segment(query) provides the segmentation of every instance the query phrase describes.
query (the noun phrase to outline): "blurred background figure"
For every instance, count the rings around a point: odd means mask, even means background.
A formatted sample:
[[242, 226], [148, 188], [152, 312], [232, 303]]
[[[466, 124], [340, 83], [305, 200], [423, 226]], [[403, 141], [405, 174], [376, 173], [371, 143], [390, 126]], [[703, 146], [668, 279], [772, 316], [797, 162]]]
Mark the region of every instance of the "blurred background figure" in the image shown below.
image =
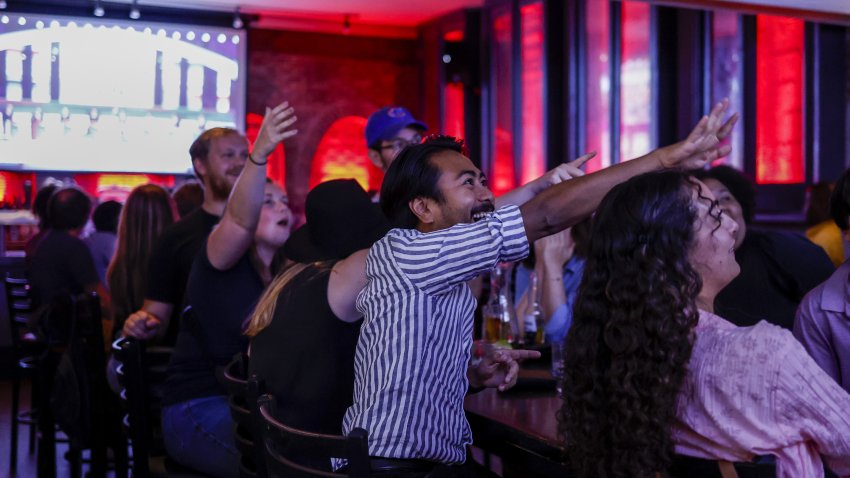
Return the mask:
[[87, 237], [84, 240], [92, 255], [97, 273], [101, 282], [105, 284], [106, 271], [113, 256], [115, 251], [119, 218], [122, 207], [120, 203], [113, 200], [100, 203], [95, 209], [92, 215], [92, 222], [94, 223], [95, 231]]
[[112, 296], [111, 316], [117, 332], [121, 331], [125, 319], [142, 306], [148, 273], [148, 263], [154, 244], [164, 229], [174, 223], [175, 219], [174, 205], [172, 199], [164, 189], [154, 184], [148, 184], [134, 188], [128, 197], [120, 216], [117, 235], [117, 247], [106, 274], [108, 287]]
[[192, 181], [183, 184], [174, 191], [173, 195], [173, 199], [176, 204], [177, 212], [181, 219], [202, 206], [204, 199], [204, 190], [200, 183]]
[[[850, 319], [850, 284], [850, 260], [843, 262], [830, 278], [809, 292], [803, 299], [797, 312], [794, 328], [794, 334], [821, 368], [846, 390], [850, 393]], [[846, 170], [838, 180], [831, 195], [830, 208], [833, 226], [840, 231], [843, 238], [850, 238], [850, 179], [850, 170]]]
[[718, 313], [731, 322], [740, 326], [750, 326], [764, 320], [791, 330], [796, 309], [805, 294], [832, 274], [834, 267], [824, 251], [801, 235], [792, 232], [757, 229], [751, 226], [755, 208], [755, 189], [751, 182], [740, 172], [728, 166], [718, 166], [706, 171], [699, 171], [696, 175], [710, 189], [722, 208], [738, 225], [735, 243], [735, 255], [742, 272], [718, 294], [716, 306]]
[[829, 181], [821, 181], [811, 186], [807, 192], [806, 223], [808, 227], [805, 232], [806, 237], [811, 241], [824, 249], [836, 268], [845, 261], [845, 247], [842, 232], [830, 215], [830, 197], [834, 186]]

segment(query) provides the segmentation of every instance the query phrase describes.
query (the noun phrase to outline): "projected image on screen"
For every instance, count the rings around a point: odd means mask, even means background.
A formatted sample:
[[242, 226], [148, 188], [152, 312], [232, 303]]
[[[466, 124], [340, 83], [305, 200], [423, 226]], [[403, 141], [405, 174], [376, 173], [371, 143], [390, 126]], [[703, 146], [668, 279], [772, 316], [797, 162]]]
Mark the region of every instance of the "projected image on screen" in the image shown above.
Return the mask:
[[244, 32], [239, 30], [132, 22], [97, 22], [89, 19], [53, 18], [2, 13], [0, 22], [0, 170], [29, 170], [136, 172], [181, 174], [192, 172], [187, 148], [202, 130], [216, 126], [244, 128]]

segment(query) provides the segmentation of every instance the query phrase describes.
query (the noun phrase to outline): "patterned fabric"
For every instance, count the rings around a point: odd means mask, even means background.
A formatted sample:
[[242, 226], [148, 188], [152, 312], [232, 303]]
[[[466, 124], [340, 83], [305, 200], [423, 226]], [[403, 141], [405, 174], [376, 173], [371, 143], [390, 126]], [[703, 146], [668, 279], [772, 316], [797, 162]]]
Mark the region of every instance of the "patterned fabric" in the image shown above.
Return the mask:
[[430, 233], [421, 233], [415, 230], [395, 229], [371, 248], [366, 265], [368, 283], [358, 297], [357, 308], [364, 316], [355, 359], [355, 384], [353, 405], [347, 410], [343, 424], [344, 434], [357, 427], [368, 430], [370, 455], [391, 458], [425, 459], [447, 464], [461, 463], [465, 460], [467, 444], [471, 443], [471, 433], [464, 414], [463, 401], [468, 385], [466, 373], [471, 345], [475, 301], [465, 282], [503, 262], [525, 258], [529, 250], [521, 215], [516, 205], [497, 210], [490, 218]]
[[676, 453], [703, 458], [736, 461], [751, 461], [755, 455], [776, 455], [778, 478], [804, 478], [824, 476], [821, 454], [826, 458], [827, 465], [840, 475], [850, 475], [850, 396], [820, 369], [788, 331], [763, 321], [751, 327], [738, 327], [711, 313], [700, 311], [700, 318], [688, 373], [678, 399], [677, 420], [673, 431]]

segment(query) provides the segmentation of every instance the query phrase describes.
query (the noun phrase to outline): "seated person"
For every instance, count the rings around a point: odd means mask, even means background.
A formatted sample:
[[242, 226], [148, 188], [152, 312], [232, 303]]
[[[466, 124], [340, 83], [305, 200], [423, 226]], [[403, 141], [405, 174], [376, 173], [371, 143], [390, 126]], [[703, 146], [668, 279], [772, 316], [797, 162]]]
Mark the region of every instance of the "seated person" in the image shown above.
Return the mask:
[[[470, 355], [475, 301], [465, 281], [493, 268], [498, 262], [519, 260], [527, 256], [530, 242], [570, 227], [590, 215], [609, 188], [637, 174], [664, 168], [699, 167], [730, 150], [718, 142], [730, 131], [735, 118], [723, 122], [727, 102], [716, 105], [710, 116], [704, 117], [687, 139], [638, 158], [546, 188], [519, 207], [514, 204], [497, 209], [485, 175], [462, 153], [463, 147], [454, 138], [438, 137], [405, 149], [390, 166], [381, 186], [381, 207], [395, 227], [370, 249], [366, 260], [366, 286], [357, 298], [358, 309], [365, 315], [355, 355], [355, 394], [343, 421], [343, 433], [359, 427], [369, 432], [369, 452], [382, 476], [421, 476], [426, 470], [445, 476], [469, 476], [482, 471], [465, 459], [472, 436], [462, 405], [470, 383], [467, 371]], [[578, 165], [593, 156], [579, 158]], [[503, 391], [510, 383], [498, 387]]]
[[106, 272], [115, 252], [117, 237], [118, 224], [122, 206], [119, 202], [112, 200], [99, 204], [94, 210], [92, 217], [92, 221], [96, 230], [87, 237], [84, 240], [90, 251], [94, 260], [96, 269], [101, 282], [108, 285], [106, 278]]
[[365, 282], [364, 266], [367, 249], [390, 229], [388, 222], [366, 192], [353, 180], [333, 180], [318, 185], [309, 192], [306, 202], [306, 224], [295, 231], [284, 247], [286, 258], [297, 262], [276, 278], [265, 292], [251, 318], [245, 334], [251, 337], [250, 356], [250, 371], [265, 381], [267, 389], [277, 400], [279, 419], [286, 424], [306, 431], [340, 435], [343, 413], [351, 403], [354, 379], [354, 354], [362, 317], [354, 308], [354, 301]]
[[278, 186], [266, 179], [266, 162], [277, 143], [296, 133], [287, 129], [296, 119], [287, 104], [282, 104], [267, 113], [249, 160], [239, 175], [221, 221], [211, 234], [195, 259], [187, 286], [187, 301], [193, 312], [182, 318], [174, 350], [169, 364], [162, 402], [162, 432], [166, 451], [176, 461], [191, 468], [216, 477], [234, 477], [240, 474], [226, 389], [217, 381], [216, 368], [225, 366], [235, 355], [247, 349], [247, 341], [243, 334], [243, 325], [272, 276], [271, 265], [277, 251], [289, 237], [291, 216], [286, 197]]
[[709, 170], [696, 172], [696, 176], [711, 190], [723, 209], [738, 225], [735, 241], [736, 260], [740, 266], [741, 272], [717, 297], [717, 311], [734, 325], [749, 326], [764, 320], [790, 330], [793, 325], [795, 311], [800, 301], [808, 291], [828, 278], [834, 268], [825, 252], [800, 234], [756, 229], [751, 226], [755, 205], [755, 188], [743, 174], [727, 166], [718, 166]]
[[[544, 339], [546, 343], [563, 342], [572, 322], [572, 310], [574, 302], [583, 273], [589, 240], [590, 217], [578, 224], [561, 232], [537, 240], [534, 244], [534, 269], [538, 282], [538, 295], [537, 300], [543, 317], [544, 329]], [[530, 296], [530, 273], [523, 264], [517, 272], [516, 287], [516, 294], [522, 294], [517, 306], [518, 317], [524, 317], [533, 305], [534, 298]]]
[[[88, 220], [91, 209], [91, 200], [81, 189], [69, 187], [54, 192], [48, 202], [49, 227], [40, 240], [29, 262], [28, 276], [32, 287], [34, 308], [46, 307], [57, 297], [64, 294], [76, 295], [86, 292], [95, 292], [99, 295], [104, 312], [103, 317], [107, 318], [110, 305], [110, 297], [98, 276], [91, 253], [86, 245], [79, 237]], [[60, 344], [67, 340], [70, 329], [67, 324], [50, 324], [50, 330], [46, 330], [50, 342]], [[104, 322], [106, 338], [111, 337], [111, 328]]]
[[[821, 368], [846, 390], [850, 392], [850, 307], [850, 261], [845, 261], [831, 277], [808, 293], [803, 299], [798, 309], [794, 326], [794, 334]], [[840, 177], [831, 196], [830, 209], [834, 222], [841, 230], [845, 238], [850, 238], [850, 169]]]
[[663, 476], [672, 462], [673, 453], [707, 459], [746, 463], [762, 453], [776, 456], [777, 477], [823, 477], [822, 455], [836, 474], [850, 474], [850, 396], [823, 372], [788, 331], [763, 321], [751, 327], [737, 327], [714, 313], [715, 296], [740, 272], [734, 252], [738, 226], [722, 209], [708, 187], [684, 172], [660, 172], [640, 176], [612, 189], [601, 204], [594, 220], [591, 247], [565, 348], [564, 401], [558, 419], [577, 477]]

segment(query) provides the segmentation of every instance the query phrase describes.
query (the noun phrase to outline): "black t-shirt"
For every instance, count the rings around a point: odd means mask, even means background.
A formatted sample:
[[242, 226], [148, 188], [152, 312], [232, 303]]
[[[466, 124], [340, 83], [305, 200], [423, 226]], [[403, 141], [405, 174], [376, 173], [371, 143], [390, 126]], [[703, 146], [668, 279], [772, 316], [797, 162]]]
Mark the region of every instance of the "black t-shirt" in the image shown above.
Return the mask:
[[354, 356], [362, 320], [352, 323], [344, 322], [334, 315], [327, 301], [329, 270], [320, 270], [310, 265], [286, 286], [278, 297], [273, 319], [251, 342], [250, 370], [266, 381], [267, 390], [275, 396], [281, 421], [291, 426], [309, 431], [330, 434], [341, 434], [343, 415], [352, 402], [354, 382]]
[[247, 350], [248, 339], [243, 335], [243, 324], [253, 310], [264, 288], [262, 280], [251, 263], [249, 250], [231, 269], [223, 271], [215, 269], [209, 261], [205, 246], [201, 247], [191, 270], [186, 292], [186, 303], [192, 307], [192, 314], [180, 321], [176, 344], [170, 360], [165, 387], [164, 404], [174, 404], [192, 399], [227, 394], [226, 389], [217, 382], [216, 368], [225, 366], [237, 353]]
[[717, 313], [738, 326], [753, 326], [762, 319], [790, 330], [793, 326], [796, 308], [807, 292], [828, 278], [834, 271], [834, 267], [823, 249], [798, 234], [775, 231], [748, 230], [744, 241], [735, 253], [742, 272], [718, 294], [715, 305]]
[[76, 295], [84, 292], [85, 286], [97, 285], [99, 279], [90, 250], [83, 241], [63, 231], [50, 229], [44, 234], [35, 248], [32, 256], [29, 260], [29, 278], [32, 288], [33, 298], [36, 306], [49, 304], [55, 295], [62, 293]]
[[194, 259], [212, 230], [221, 218], [199, 208], [186, 217], [166, 228], [156, 242], [149, 260], [146, 299], [174, 305], [173, 311], [164, 343], [172, 345], [178, 327], [179, 317], [184, 305], [184, 294]]
[[183, 301], [186, 286], [195, 257], [214, 227], [219, 222], [220, 217], [209, 213], [199, 208], [184, 218], [165, 229], [156, 243], [149, 261], [149, 267], [146, 299], [172, 304], [179, 308]]

